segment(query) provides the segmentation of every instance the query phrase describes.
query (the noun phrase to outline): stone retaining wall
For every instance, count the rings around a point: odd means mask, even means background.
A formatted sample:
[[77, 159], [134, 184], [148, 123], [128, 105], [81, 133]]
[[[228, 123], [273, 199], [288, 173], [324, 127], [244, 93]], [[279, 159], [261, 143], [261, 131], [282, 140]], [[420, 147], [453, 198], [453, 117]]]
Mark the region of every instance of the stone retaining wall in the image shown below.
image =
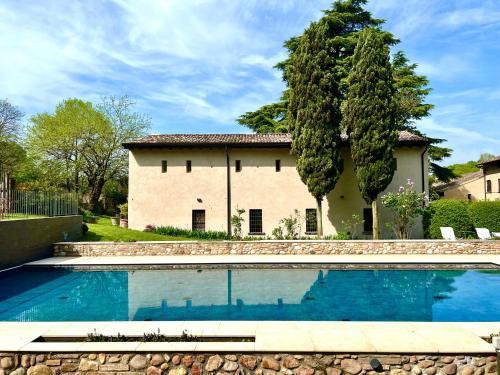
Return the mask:
[[141, 242], [118, 243], [102, 242], [60, 243], [54, 244], [54, 256], [92, 256], [169, 255], [275, 255], [292, 254], [347, 255], [390, 254], [500, 254], [500, 241], [480, 241], [476, 240], [460, 241], [428, 240], [413, 240], [401, 241], [393, 240], [371, 241], [354, 241], [221, 241], [203, 242], [187, 241]]
[[[0, 375], [163, 375], [200, 375], [204, 374], [229, 375], [274, 375], [279, 373], [285, 375], [437, 375], [492, 375], [497, 373], [497, 356], [443, 355], [408, 355], [324, 354], [302, 355], [276, 354], [186, 354], [174, 353], [88, 354], [18, 354], [0, 353]], [[373, 358], [377, 359], [380, 365], [374, 369], [370, 363]]]

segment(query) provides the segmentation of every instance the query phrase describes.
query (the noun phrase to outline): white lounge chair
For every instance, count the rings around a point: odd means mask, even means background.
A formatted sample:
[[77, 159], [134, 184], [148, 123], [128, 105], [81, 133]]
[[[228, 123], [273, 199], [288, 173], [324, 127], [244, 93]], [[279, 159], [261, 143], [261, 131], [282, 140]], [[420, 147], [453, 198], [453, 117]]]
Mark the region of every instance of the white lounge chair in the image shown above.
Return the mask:
[[454, 231], [452, 227], [440, 227], [441, 234], [444, 240], [448, 240], [455, 241], [456, 239]]
[[495, 232], [491, 233], [490, 233], [489, 229], [485, 228], [475, 228], [478, 238], [482, 240], [490, 240], [494, 238], [495, 237], [500, 237], [500, 233]]

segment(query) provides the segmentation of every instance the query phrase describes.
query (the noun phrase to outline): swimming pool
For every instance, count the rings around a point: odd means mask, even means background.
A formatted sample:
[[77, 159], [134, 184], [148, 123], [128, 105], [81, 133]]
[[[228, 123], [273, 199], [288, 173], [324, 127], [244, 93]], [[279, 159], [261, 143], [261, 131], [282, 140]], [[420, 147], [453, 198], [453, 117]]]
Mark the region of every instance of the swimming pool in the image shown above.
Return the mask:
[[126, 321], [209, 320], [388, 321], [500, 321], [500, 269], [340, 269], [333, 266], [331, 268], [275, 269], [180, 269], [158, 270], [145, 269], [113, 270], [77, 269], [54, 267], [24, 267], [0, 273], [0, 321]]

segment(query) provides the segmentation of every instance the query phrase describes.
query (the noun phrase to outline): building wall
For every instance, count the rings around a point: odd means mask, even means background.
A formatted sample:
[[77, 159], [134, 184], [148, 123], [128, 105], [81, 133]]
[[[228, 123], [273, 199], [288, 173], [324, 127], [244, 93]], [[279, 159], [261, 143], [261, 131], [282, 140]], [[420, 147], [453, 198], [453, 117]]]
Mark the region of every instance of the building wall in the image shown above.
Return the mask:
[[53, 248], [53, 243], [61, 241], [70, 241], [79, 239], [82, 233], [82, 216], [78, 215], [67, 216], [33, 219], [25, 219], [0, 221], [0, 269], [14, 267], [30, 261], [52, 256]]
[[[500, 166], [495, 166], [485, 166], [485, 180], [491, 180], [492, 189], [491, 193], [486, 192], [486, 200], [500, 200]], [[484, 184], [483, 196], [484, 200], [484, 193], [486, 190], [486, 186]], [[483, 183], [486, 184], [486, 182]]]
[[[167, 225], [183, 228], [191, 228], [192, 209], [206, 209], [206, 230], [227, 230], [227, 176], [226, 153], [223, 149], [185, 149], [135, 149], [130, 153], [129, 208], [129, 227], [141, 230], [148, 224]], [[248, 209], [263, 209], [263, 232], [269, 236], [282, 218], [290, 216], [296, 208], [304, 218], [306, 208], [316, 208], [316, 203], [301, 180], [296, 170], [294, 158], [286, 148], [257, 148], [239, 149], [229, 149], [231, 192], [231, 214], [235, 213], [237, 208], [245, 209], [243, 228], [243, 234], [247, 235], [249, 230]], [[350, 218], [352, 214], [363, 215], [363, 209], [368, 207], [359, 193], [352, 160], [349, 155], [349, 151], [346, 147], [342, 151], [345, 169], [334, 190], [323, 200], [323, 223], [325, 236], [343, 229], [342, 221]], [[410, 178], [414, 181], [416, 190], [422, 190], [421, 156], [423, 147], [403, 147], [396, 150], [398, 167], [393, 180], [385, 191], [395, 191]], [[391, 237], [392, 233], [383, 224], [391, 219], [390, 213], [381, 207], [381, 228], [385, 237]], [[413, 231], [413, 236], [417, 238], [424, 236], [420, 219]], [[167, 173], [161, 173], [161, 160], [167, 160], [168, 166]], [[192, 160], [192, 173], [186, 173], [186, 160]], [[241, 160], [242, 171], [235, 172], [235, 160]], [[275, 172], [275, 160], [281, 160], [281, 172]], [[425, 167], [424, 181], [427, 181], [427, 163]], [[305, 234], [305, 221], [301, 231]], [[357, 231], [362, 232], [361, 226]]]
[[457, 199], [468, 200], [468, 195], [471, 194], [471, 201], [484, 200], [484, 182], [483, 177], [478, 178], [478, 179], [464, 183], [449, 189], [445, 190], [443, 198], [448, 199]]

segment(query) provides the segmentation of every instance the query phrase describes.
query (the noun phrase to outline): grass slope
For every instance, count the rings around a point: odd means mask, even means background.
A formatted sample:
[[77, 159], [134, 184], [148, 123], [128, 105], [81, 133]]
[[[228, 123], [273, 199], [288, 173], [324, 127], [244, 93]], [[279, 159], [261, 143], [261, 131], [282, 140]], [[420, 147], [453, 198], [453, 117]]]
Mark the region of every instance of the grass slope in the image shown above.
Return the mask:
[[106, 242], [123, 242], [146, 241], [194, 240], [188, 238], [168, 236], [159, 234], [123, 228], [111, 225], [111, 221], [109, 217], [99, 217], [96, 224], [88, 224], [89, 231], [83, 235], [80, 241], [99, 242], [97, 241]]

